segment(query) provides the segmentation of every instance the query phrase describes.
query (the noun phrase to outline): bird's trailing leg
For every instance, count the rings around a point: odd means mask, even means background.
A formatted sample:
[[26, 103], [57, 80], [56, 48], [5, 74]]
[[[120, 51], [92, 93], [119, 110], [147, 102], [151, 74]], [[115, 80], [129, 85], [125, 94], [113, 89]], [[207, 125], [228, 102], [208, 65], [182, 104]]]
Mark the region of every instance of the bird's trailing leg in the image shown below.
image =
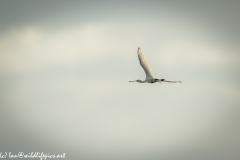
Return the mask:
[[164, 79], [161, 79], [162, 83], [163, 82], [176, 83], [183, 83], [180, 81], [168, 81]]

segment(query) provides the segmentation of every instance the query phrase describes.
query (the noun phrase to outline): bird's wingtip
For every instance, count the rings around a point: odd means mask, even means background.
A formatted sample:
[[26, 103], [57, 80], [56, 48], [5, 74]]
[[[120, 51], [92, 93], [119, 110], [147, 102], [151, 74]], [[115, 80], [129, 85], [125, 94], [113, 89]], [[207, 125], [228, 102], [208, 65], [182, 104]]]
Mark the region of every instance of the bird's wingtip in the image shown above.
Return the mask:
[[141, 50], [140, 46], [139, 48], [138, 46], [138, 51]]

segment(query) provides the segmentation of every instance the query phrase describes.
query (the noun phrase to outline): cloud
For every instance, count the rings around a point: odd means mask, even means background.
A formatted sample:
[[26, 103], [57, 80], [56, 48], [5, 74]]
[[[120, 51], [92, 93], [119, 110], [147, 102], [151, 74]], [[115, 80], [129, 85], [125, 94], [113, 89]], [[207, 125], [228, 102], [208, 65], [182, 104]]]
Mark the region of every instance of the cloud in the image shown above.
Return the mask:
[[[181, 29], [172, 33], [173, 27], [169, 27], [150, 21], [146, 24], [142, 24], [141, 22], [137, 22], [123, 25], [120, 30], [116, 32], [119, 28], [120, 22], [110, 23], [89, 24], [78, 27], [61, 30], [57, 30], [52, 32], [34, 27], [30, 27], [18, 30], [12, 30], [0, 38], [1, 62], [0, 61], [1, 69], [20, 70], [28, 69], [34, 67], [78, 63], [83, 66], [95, 63], [98, 61], [103, 61], [112, 55], [119, 57], [117, 54], [122, 54], [126, 57], [126, 53], [135, 52], [138, 46], [142, 47], [147, 59], [158, 61], [161, 65], [171, 68], [174, 64], [176, 67], [184, 65], [185, 67], [194, 66], [199, 67], [203, 65], [208, 66], [222, 66], [232, 63], [236, 64], [239, 60], [239, 55], [237, 54], [237, 50], [230, 50], [213, 43], [214, 39], [210, 40], [207, 33], [206, 32], [204, 37], [201, 30], [187, 30]], [[153, 47], [151, 48], [144, 47], [147, 45]], [[153, 39], [151, 35], [155, 35]], [[151, 41], [149, 41], [150, 35], [151, 37]], [[152, 41], [154, 45], [151, 45]]]
[[[199, 76], [203, 73], [213, 74], [209, 70], [220, 73], [221, 68], [231, 64], [238, 63], [238, 56], [231, 52], [229, 57], [228, 48], [215, 44], [205, 36], [201, 36], [201, 32], [197, 29], [190, 31], [182, 29], [171, 32], [173, 28], [157, 23], [151, 21], [145, 24], [138, 22], [123, 24], [119, 22], [89, 24], [72, 28], [58, 30], [51, 32], [42, 28], [32, 27], [10, 31], [0, 38], [1, 64], [2, 88], [1, 99], [7, 114], [11, 117], [17, 117], [12, 119], [13, 126], [24, 126], [27, 130], [31, 130], [32, 137], [40, 139], [49, 145], [48, 139], [53, 143], [52, 148], [63, 145], [63, 149], [68, 148], [76, 153], [80, 150], [86, 153], [106, 156], [109, 152], [118, 154], [130, 152], [147, 154], [157, 151], [166, 152], [201, 147], [202, 143], [209, 145], [205, 140], [217, 130], [219, 125], [225, 127], [222, 123], [229, 116], [225, 111], [233, 111], [233, 107], [225, 107], [226, 103], [231, 106], [240, 102], [237, 98], [233, 98], [234, 102], [228, 101], [226, 97], [232, 97], [232, 93], [238, 98], [239, 92], [231, 89], [235, 88], [224, 83], [224, 87], [218, 90], [219, 84], [214, 84], [217, 78], [196, 80], [192, 74], [188, 74], [187, 69], [192, 72], [200, 71]], [[149, 85], [130, 84], [126, 82], [132, 78], [145, 77], [137, 59], [136, 49], [141, 46], [155, 74], [161, 76], [159, 73], [169, 76], [181, 75], [184, 81], [182, 85]], [[180, 68], [180, 74], [175, 68]], [[223, 94], [226, 88], [227, 93]]]
[[73, 30], [65, 30], [53, 33], [49, 33], [36, 28], [27, 28], [22, 30], [18, 30], [12, 31], [1, 38], [0, 46], [1, 48], [1, 68], [8, 68], [14, 70], [20, 70], [29, 69], [33, 67], [45, 66], [54, 65], [67, 63], [71, 63], [76, 59], [86, 64], [88, 62], [92, 61], [92, 63], [98, 59], [101, 55], [97, 53], [102, 53], [103, 48], [106, 47], [106, 41], [104, 38], [104, 29], [100, 26], [95, 26], [95, 29], [91, 26], [85, 26], [81, 28]]

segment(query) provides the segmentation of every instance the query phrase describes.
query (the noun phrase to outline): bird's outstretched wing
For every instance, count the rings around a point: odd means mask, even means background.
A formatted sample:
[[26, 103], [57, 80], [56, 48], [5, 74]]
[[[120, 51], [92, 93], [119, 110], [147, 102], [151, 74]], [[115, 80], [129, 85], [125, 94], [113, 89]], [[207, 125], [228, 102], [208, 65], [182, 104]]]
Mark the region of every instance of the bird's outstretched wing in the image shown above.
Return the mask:
[[140, 63], [140, 64], [144, 70], [146, 75], [146, 79], [152, 79], [153, 77], [152, 71], [148, 64], [144, 55], [142, 52], [142, 51], [139, 46], [138, 51], [139, 52], [137, 52]]

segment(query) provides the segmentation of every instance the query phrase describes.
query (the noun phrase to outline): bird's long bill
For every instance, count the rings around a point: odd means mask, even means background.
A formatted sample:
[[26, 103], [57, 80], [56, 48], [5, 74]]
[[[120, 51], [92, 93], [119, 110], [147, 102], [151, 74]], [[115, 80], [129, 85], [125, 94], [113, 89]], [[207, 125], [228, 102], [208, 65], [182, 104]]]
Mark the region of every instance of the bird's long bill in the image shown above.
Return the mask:
[[183, 83], [180, 81], [169, 81], [163, 80], [165, 81], [161, 81], [163, 82], [176, 83]]
[[136, 80], [134, 81], [128, 81], [131, 82], [138, 82]]

